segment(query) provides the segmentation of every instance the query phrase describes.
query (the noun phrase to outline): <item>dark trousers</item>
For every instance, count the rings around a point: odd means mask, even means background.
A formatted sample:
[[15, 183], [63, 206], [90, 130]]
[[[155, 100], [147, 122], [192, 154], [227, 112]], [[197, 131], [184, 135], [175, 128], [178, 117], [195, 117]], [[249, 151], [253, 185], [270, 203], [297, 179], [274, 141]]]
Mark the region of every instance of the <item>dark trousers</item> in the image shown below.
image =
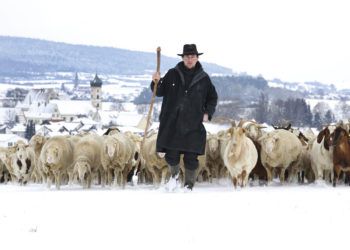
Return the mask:
[[[198, 155], [196, 153], [188, 152], [183, 152], [184, 156], [184, 164], [186, 169], [192, 170], [196, 170], [198, 167], [198, 158], [197, 160]], [[172, 166], [178, 165], [180, 161], [180, 152], [175, 150], [167, 150], [165, 155], [165, 159], [168, 164]]]

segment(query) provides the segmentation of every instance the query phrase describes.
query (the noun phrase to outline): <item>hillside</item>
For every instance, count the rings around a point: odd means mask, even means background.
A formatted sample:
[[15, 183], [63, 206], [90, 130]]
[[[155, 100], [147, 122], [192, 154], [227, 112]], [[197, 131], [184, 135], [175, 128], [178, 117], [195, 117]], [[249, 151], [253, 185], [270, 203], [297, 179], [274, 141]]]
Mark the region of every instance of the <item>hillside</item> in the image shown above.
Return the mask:
[[[35, 39], [14, 37], [0, 36], [0, 76], [23, 76], [47, 72], [96, 72], [108, 74], [131, 75], [140, 75], [155, 69], [155, 53], [134, 51], [109, 47], [102, 47], [82, 45], [75, 45], [64, 43]], [[228, 74], [232, 74], [232, 70], [212, 63], [202, 63], [208, 73]], [[162, 56], [161, 65], [162, 71], [172, 67], [180, 60], [177, 58]]]

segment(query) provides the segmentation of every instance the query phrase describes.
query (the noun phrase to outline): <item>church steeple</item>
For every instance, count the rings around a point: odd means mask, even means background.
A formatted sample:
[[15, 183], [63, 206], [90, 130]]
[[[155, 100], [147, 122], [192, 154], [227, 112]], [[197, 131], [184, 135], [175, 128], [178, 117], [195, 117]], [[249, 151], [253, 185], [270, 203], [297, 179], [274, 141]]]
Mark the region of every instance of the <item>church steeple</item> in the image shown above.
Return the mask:
[[77, 89], [79, 84], [79, 79], [78, 74], [76, 71], [74, 82], [74, 89]]
[[90, 86], [93, 87], [102, 87], [102, 81], [98, 76], [96, 72], [95, 77], [93, 81], [90, 81]]
[[93, 106], [94, 107], [98, 110], [101, 110], [102, 102], [102, 80], [98, 77], [97, 72], [93, 81], [90, 81], [91, 91], [91, 102]]

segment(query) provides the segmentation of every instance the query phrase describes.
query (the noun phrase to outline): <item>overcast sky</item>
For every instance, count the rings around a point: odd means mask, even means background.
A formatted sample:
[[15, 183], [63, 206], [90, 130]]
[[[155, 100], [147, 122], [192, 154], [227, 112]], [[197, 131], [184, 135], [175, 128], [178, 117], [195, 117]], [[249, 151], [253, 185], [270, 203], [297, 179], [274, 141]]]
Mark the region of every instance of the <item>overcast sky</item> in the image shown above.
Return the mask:
[[320, 81], [326, 83], [333, 83], [340, 87], [350, 83], [350, 2], [346, 0], [229, 0], [200, 1], [178, 0], [169, 1], [163, 0], [41, 0], [0, 0], [0, 35], [29, 37], [80, 44], [107, 46], [143, 51], [155, 51], [157, 46], [161, 46], [163, 54], [173, 56], [181, 52], [184, 43], [196, 43], [199, 51], [204, 53], [199, 60], [216, 63], [231, 68], [236, 72], [245, 72], [255, 75], [260, 74], [268, 79], [279, 78], [286, 81]]

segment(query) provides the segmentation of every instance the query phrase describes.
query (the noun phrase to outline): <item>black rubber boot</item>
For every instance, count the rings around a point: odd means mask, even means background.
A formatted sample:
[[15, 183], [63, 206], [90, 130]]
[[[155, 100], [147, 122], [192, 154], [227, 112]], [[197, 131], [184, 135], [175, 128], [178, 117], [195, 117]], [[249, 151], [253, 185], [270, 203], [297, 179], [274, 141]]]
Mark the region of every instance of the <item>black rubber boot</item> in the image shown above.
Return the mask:
[[190, 190], [192, 190], [195, 182], [195, 176], [196, 170], [193, 170], [185, 169], [185, 178], [184, 187]]
[[167, 165], [169, 166], [170, 174], [171, 174], [170, 178], [166, 184], [166, 189], [171, 192], [177, 189], [178, 185], [179, 173], [179, 165], [174, 165], [176, 166]]
[[177, 179], [179, 175], [179, 171], [180, 169], [179, 165], [175, 165], [175, 166], [168, 165], [169, 167], [170, 172], [171, 176], [171, 178], [175, 178]]

